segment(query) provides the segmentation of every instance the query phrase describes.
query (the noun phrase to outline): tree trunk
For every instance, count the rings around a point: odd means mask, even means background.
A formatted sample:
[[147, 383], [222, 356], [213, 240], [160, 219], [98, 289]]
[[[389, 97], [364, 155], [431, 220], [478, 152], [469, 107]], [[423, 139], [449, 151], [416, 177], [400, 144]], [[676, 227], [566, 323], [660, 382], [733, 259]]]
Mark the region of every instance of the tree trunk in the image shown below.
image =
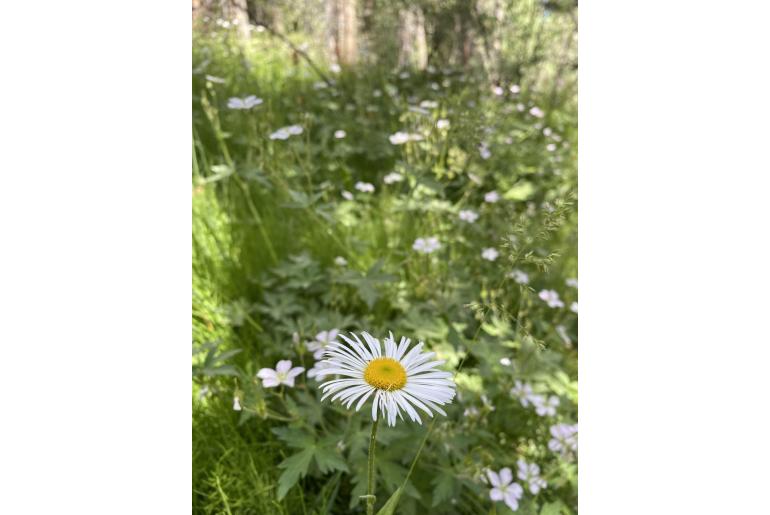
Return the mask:
[[399, 66], [403, 67], [408, 66], [422, 70], [427, 66], [428, 54], [427, 38], [425, 27], [425, 17], [423, 11], [418, 7], [411, 7], [399, 13], [400, 23], [399, 38], [400, 42], [399, 53]]
[[358, 22], [356, 8], [356, 0], [329, 0], [327, 4], [327, 14], [329, 33], [328, 44], [333, 60], [342, 65], [354, 65], [358, 60]]

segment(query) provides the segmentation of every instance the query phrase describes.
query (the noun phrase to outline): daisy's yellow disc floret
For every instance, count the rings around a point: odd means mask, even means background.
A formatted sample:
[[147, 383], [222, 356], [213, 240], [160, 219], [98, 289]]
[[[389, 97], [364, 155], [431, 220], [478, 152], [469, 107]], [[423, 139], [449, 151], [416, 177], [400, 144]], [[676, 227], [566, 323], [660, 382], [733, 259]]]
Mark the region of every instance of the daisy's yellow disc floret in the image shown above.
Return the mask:
[[406, 385], [407, 379], [406, 371], [402, 365], [394, 359], [386, 357], [381, 357], [371, 361], [364, 371], [364, 380], [369, 384], [377, 389], [389, 391], [398, 390], [402, 388]]

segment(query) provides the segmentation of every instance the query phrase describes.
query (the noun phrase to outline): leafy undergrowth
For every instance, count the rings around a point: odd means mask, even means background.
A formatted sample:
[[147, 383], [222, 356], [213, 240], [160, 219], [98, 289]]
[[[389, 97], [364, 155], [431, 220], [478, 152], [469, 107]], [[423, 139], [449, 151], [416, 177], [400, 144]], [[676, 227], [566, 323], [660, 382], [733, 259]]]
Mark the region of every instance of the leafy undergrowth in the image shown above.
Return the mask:
[[[570, 95], [546, 95], [526, 87], [493, 89], [470, 70], [447, 69], [411, 70], [347, 69], [323, 83], [310, 68], [258, 39], [250, 45], [235, 45], [220, 37], [197, 36], [193, 56], [193, 507], [197, 513], [363, 513], [371, 404], [356, 413], [319, 399], [318, 383], [306, 374], [317, 363], [308, 347], [321, 331], [367, 331], [381, 338], [389, 333], [424, 341], [456, 376], [458, 395], [445, 416], [439, 416], [399, 501], [396, 513], [511, 513], [505, 503], [491, 501], [487, 471], [509, 467], [523, 490], [515, 513], [552, 515], [577, 511], [576, 438], [558, 441], [559, 427], [576, 431], [577, 413], [577, 294], [576, 115]], [[381, 427], [377, 443], [377, 508], [400, 487], [429, 425], [400, 421], [395, 428]], [[292, 387], [264, 388], [255, 372], [285, 358], [306, 369]], [[537, 464], [544, 489], [516, 477], [518, 460]], [[246, 109], [228, 108], [229, 98], [253, 95], [263, 101]]]

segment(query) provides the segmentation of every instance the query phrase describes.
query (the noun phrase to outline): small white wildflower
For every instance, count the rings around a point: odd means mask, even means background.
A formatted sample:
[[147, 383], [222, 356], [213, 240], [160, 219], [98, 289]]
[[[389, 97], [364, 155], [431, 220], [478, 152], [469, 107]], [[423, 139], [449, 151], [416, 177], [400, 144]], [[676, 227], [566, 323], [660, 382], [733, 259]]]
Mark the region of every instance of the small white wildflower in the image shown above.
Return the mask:
[[550, 432], [553, 437], [548, 443], [548, 449], [559, 454], [564, 458], [569, 458], [573, 453], [577, 452], [578, 440], [577, 442], [578, 424], [571, 425], [567, 424], [557, 424], [550, 427]]
[[549, 127], [547, 127], [543, 129], [543, 135], [547, 137], [551, 135], [552, 133], [552, 129]]
[[495, 203], [499, 201], [500, 197], [498, 193], [494, 190], [493, 191], [487, 192], [484, 197], [484, 201], [488, 203]]
[[399, 131], [389, 136], [390, 143], [394, 145], [398, 145], [407, 143], [410, 139], [410, 135], [408, 133]]
[[487, 470], [487, 476], [492, 487], [489, 493], [490, 499], [494, 501], [504, 501], [507, 506], [513, 511], [518, 510], [518, 503], [523, 494], [523, 488], [517, 483], [512, 483], [513, 477], [511, 469], [506, 467], [500, 470], [499, 474], [491, 470]]
[[539, 297], [548, 304], [549, 307], [554, 308], [560, 308], [564, 307], [564, 303], [560, 300], [558, 292], [554, 290], [541, 290], [539, 293]]
[[205, 75], [205, 79], [208, 81], [213, 83], [224, 84], [226, 83], [226, 79], [218, 77], [211, 75]]
[[495, 411], [495, 407], [491, 402], [486, 395], [481, 395], [481, 399], [484, 406], [488, 408], [491, 411]]
[[556, 408], [560, 403], [559, 399], [555, 396], [551, 396], [546, 399], [544, 396], [536, 395], [530, 399], [536, 411], [539, 416], [555, 416], [556, 412]]
[[382, 96], [382, 91], [378, 89], [375, 89], [372, 94], [374, 96], [372, 97], [378, 98]]
[[532, 400], [533, 394], [532, 387], [527, 383], [523, 383], [519, 380], [515, 381], [515, 386], [511, 389], [510, 393], [513, 397], [518, 398], [522, 406], [525, 407], [529, 406]]
[[504, 357], [499, 360], [499, 361], [501, 365], [506, 366], [506, 367], [511, 365], [512, 362], [510, 358], [506, 357]]
[[341, 193], [342, 197], [346, 199], [347, 200], [352, 201], [354, 198], [353, 194], [350, 192], [346, 190], [343, 190]]
[[322, 81], [318, 81], [313, 84], [313, 87], [315, 90], [319, 90], [324, 89], [328, 87], [328, 85], [326, 82]]
[[412, 248], [416, 251], [423, 254], [429, 254], [440, 249], [441, 245], [437, 237], [430, 237], [426, 238], [417, 238], [414, 243]]
[[459, 213], [460, 220], [470, 223], [474, 223], [478, 219], [479, 215], [475, 212], [471, 210], [461, 210]]
[[544, 113], [541, 109], [536, 106], [533, 106], [529, 111], [529, 113], [533, 116], [537, 118], [541, 118], [544, 117]]
[[314, 358], [318, 360], [322, 359], [324, 351], [330, 343], [339, 343], [335, 341], [339, 333], [338, 329], [335, 328], [328, 331], [322, 331], [316, 334], [315, 340], [306, 344], [308, 350], [314, 353]]
[[231, 109], [238, 109], [247, 110], [252, 108], [263, 103], [263, 100], [253, 95], [251, 95], [244, 98], [232, 97], [228, 99], [227, 107]]
[[335, 257], [334, 262], [337, 266], [345, 266], [349, 263], [347, 261], [344, 257], [340, 256], [336, 256], [338, 257]]
[[329, 68], [331, 72], [336, 74], [341, 72], [341, 67], [336, 63], [332, 63]]
[[526, 109], [525, 108], [524, 104], [520, 103], [519, 102], [516, 106], [517, 111], [522, 112]]
[[357, 181], [354, 187], [359, 191], [367, 193], [372, 193], [376, 190], [373, 184], [359, 181], [358, 183]]
[[291, 126], [283, 127], [272, 133], [269, 137], [272, 140], [284, 140], [288, 139], [291, 135], [298, 135], [303, 132], [303, 128], [298, 125], [293, 125]]
[[280, 360], [276, 365], [276, 369], [264, 368], [260, 369], [257, 374], [258, 378], [262, 379], [263, 387], [267, 388], [276, 387], [283, 384], [293, 388], [295, 378], [306, 369], [303, 367], [296, 367], [292, 368], [292, 362], [289, 360]]
[[537, 494], [542, 489], [548, 485], [540, 476], [540, 469], [538, 465], [534, 463], [528, 463], [522, 459], [517, 460], [517, 477], [528, 484], [532, 494]]
[[499, 255], [499, 252], [494, 248], [485, 248], [482, 252], [482, 257], [487, 260], [490, 261], [495, 261]]
[[547, 151], [551, 152], [555, 151], [557, 147], [554, 143], [551, 143], [546, 146]]
[[240, 400], [238, 396], [234, 396], [233, 403], [233, 410], [237, 411], [241, 411], [242, 409], [240, 402]]
[[430, 100], [424, 100], [419, 104], [421, 108], [429, 109], [433, 109], [438, 107], [438, 102]]
[[578, 302], [572, 302], [570, 308], [571, 311], [577, 314], [578, 312]]
[[471, 406], [467, 408], [464, 411], [463, 415], [466, 417], [474, 417], [479, 415], [479, 410], [475, 406]]
[[507, 276], [513, 279], [516, 283], [521, 284], [529, 284], [529, 275], [524, 272], [517, 269], [512, 270]]
[[437, 129], [448, 129], [450, 126], [450, 121], [447, 119], [439, 119], [436, 124]]
[[392, 172], [388, 174], [383, 178], [384, 183], [389, 185], [397, 182], [401, 182], [403, 180], [403, 176], [400, 174], [396, 172]]
[[518, 94], [520, 91], [520, 86], [516, 84], [514, 84], [509, 87], [510, 92], [514, 94]]
[[332, 367], [329, 363], [322, 359], [315, 362], [313, 367], [306, 373], [309, 378], [315, 379], [319, 373], [325, 369]]
[[479, 145], [479, 153], [482, 159], [486, 160], [490, 158], [492, 154], [488, 147], [486, 143], [483, 143]]
[[565, 284], [570, 287], [572, 287], [576, 289], [578, 289], [578, 279], [576, 278], [569, 278], [565, 280]]
[[501, 96], [504, 94], [504, 90], [502, 87], [498, 86], [494, 86], [492, 89], [493, 94], [497, 96]]
[[336, 130], [334, 133], [334, 137], [337, 139], [342, 139], [346, 137], [346, 131], [342, 130]]

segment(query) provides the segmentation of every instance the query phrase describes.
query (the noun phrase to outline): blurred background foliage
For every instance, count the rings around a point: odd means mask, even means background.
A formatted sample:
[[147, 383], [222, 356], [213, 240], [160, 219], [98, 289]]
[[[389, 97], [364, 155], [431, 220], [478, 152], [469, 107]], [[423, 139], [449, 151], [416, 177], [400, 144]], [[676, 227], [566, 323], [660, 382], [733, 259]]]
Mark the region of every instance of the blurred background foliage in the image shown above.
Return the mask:
[[[534, 495], [526, 486], [516, 513], [552, 515], [577, 512], [576, 456], [550, 450], [554, 425], [577, 423], [577, 281], [577, 115], [576, 94], [577, 5], [572, 1], [488, 0], [389, 2], [371, 0], [229, 1], [193, 0], [193, 179], [193, 510], [197, 513], [362, 513], [369, 417], [318, 401], [317, 383], [302, 373], [294, 388], [265, 389], [254, 373], [285, 358], [310, 370], [315, 361], [306, 344], [322, 331], [338, 329], [422, 340], [457, 372], [458, 398], [435, 426], [395, 513], [511, 513], [506, 504], [491, 502], [484, 470], [510, 467], [516, 473], [517, 459], [537, 463], [548, 486]], [[427, 428], [407, 422], [378, 432], [377, 508], [401, 485]], [[511, 393], [517, 381], [531, 385], [534, 394], [559, 398], [556, 413], [542, 415]], [[428, 254], [413, 250], [416, 238], [436, 237], [442, 247]], [[262, 99], [248, 109], [232, 108], [231, 97]], [[479, 214], [473, 223], [458, 218], [461, 209]], [[487, 247], [499, 251], [495, 261], [481, 257]], [[497, 202], [485, 201], [493, 190], [500, 196]], [[400, 144], [397, 133], [412, 135]]]

